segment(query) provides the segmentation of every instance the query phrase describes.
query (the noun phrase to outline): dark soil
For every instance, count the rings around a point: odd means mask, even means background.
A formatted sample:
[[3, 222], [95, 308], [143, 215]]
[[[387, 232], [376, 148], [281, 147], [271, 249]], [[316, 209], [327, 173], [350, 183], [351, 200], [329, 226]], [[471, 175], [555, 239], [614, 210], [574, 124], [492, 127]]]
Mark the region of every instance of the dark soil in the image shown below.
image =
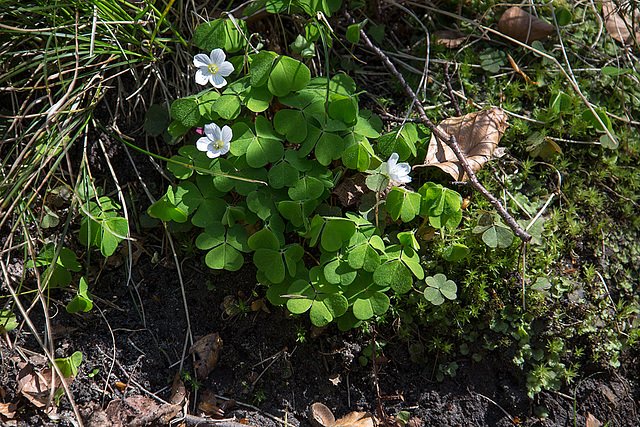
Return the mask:
[[[514, 372], [510, 361], [487, 357], [480, 363], [462, 360], [456, 376], [439, 383], [431, 378], [431, 365], [421, 366], [411, 363], [406, 348], [392, 341], [385, 348], [386, 363], [378, 364], [375, 374], [370, 363], [363, 367], [358, 360], [362, 348], [370, 343], [358, 332], [343, 333], [330, 326], [314, 339], [307, 333], [305, 342], [297, 342], [299, 326], [309, 326], [307, 319], [293, 319], [278, 308], [229, 316], [222, 306], [225, 295], [254, 301], [254, 272], [248, 267], [236, 273], [203, 272], [193, 258], [181, 265], [192, 333], [196, 338], [218, 331], [224, 343], [220, 361], [199, 388], [198, 398], [204, 390], [258, 407], [259, 411], [238, 403], [228, 414], [251, 424], [264, 427], [282, 425], [269, 416], [274, 416], [293, 425], [308, 426], [306, 411], [310, 404], [323, 401], [339, 418], [354, 410], [375, 412], [378, 405], [390, 416], [406, 410], [427, 426], [507, 426], [516, 424], [546, 426], [585, 426], [588, 413], [609, 426], [638, 426], [640, 421], [636, 408], [639, 392], [636, 383], [615, 372], [595, 373], [559, 393], [542, 392], [533, 402], [527, 397], [523, 373]], [[51, 308], [52, 325], [57, 334], [57, 357], [67, 356], [78, 349], [84, 354], [84, 361], [71, 387], [76, 402], [87, 416], [112, 401], [133, 395], [151, 392], [168, 401], [172, 379], [178, 370], [186, 340], [187, 324], [181, 289], [175, 267], [166, 258], [153, 265], [147, 255], [142, 255], [133, 269], [133, 277], [129, 287], [121, 266], [102, 273], [98, 287], [92, 290], [99, 308], [83, 315], [68, 315], [63, 306], [71, 296], [65, 294], [54, 296], [62, 300]], [[2, 382], [6, 403], [15, 398], [18, 352], [2, 345]], [[19, 425], [70, 425], [71, 412], [67, 401], [63, 398], [59, 412], [64, 416], [56, 423], [24, 402]], [[39, 353], [38, 345], [24, 327], [18, 334], [16, 346]], [[193, 373], [192, 358], [187, 354], [182, 370]], [[536, 418], [538, 407], [547, 407], [549, 416], [544, 419]], [[42, 316], [34, 309], [31, 319], [42, 329]], [[193, 385], [186, 381], [193, 409]], [[128, 385], [124, 393], [116, 384], [117, 380]], [[637, 367], [628, 367], [627, 374], [635, 376]], [[207, 290], [207, 281], [214, 290]]]

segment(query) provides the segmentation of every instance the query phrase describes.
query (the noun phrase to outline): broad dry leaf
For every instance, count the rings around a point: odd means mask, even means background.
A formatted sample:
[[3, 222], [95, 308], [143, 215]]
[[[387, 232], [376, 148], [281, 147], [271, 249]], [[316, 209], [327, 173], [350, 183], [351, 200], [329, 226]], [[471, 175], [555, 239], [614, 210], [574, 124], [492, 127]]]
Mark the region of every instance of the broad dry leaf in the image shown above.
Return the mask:
[[457, 30], [440, 30], [433, 33], [436, 37], [436, 42], [443, 45], [449, 49], [453, 49], [459, 47], [467, 38], [469, 36]]
[[15, 402], [10, 402], [8, 403], [0, 403], [0, 413], [4, 418], [9, 420], [14, 419], [17, 409], [17, 403]]
[[543, 39], [549, 35], [554, 31], [554, 27], [545, 21], [530, 14], [518, 7], [514, 6], [506, 10], [498, 22], [498, 28], [500, 32], [524, 43], [530, 44], [534, 41]]
[[314, 427], [375, 427], [374, 419], [371, 413], [367, 412], [359, 412], [355, 411], [350, 413], [337, 421], [330, 409], [322, 403], [316, 402], [309, 407], [308, 414], [309, 423]]
[[[499, 141], [507, 127], [507, 116], [501, 108], [495, 107], [490, 110], [483, 110], [458, 117], [447, 119], [440, 123], [439, 128], [449, 135], [454, 135], [462, 152], [465, 156], [473, 171], [477, 172], [492, 156], [497, 147]], [[424, 166], [436, 166], [453, 177], [456, 181], [467, 181], [468, 177], [452, 149], [444, 142], [439, 141], [434, 134], [432, 134]]]
[[189, 351], [190, 354], [196, 353], [200, 359], [195, 362], [195, 369], [198, 379], [204, 380], [210, 372], [218, 363], [222, 349], [223, 343], [218, 333], [214, 333], [205, 336], [196, 342]]
[[348, 414], [344, 417], [336, 421], [331, 427], [374, 427], [375, 425], [373, 417], [371, 413], [367, 412], [357, 412], [355, 411]]
[[612, 1], [605, 1], [602, 10], [605, 23], [607, 29], [612, 38], [624, 45], [633, 45], [633, 38], [629, 29], [633, 29], [634, 34], [637, 41], [640, 42], [640, 8], [633, 11], [635, 26], [632, 26], [632, 20], [630, 16], [629, 10], [623, 10]]
[[590, 413], [589, 412], [586, 418], [585, 427], [601, 427], [602, 423], [594, 416]]
[[[33, 404], [39, 408], [46, 406], [52, 394], [50, 389], [52, 376], [52, 372], [51, 368], [45, 368], [40, 372], [36, 372], [32, 364], [28, 363], [22, 367], [18, 375], [18, 392], [24, 396]], [[61, 386], [60, 378], [56, 374], [54, 385], [55, 390]], [[65, 383], [69, 384], [73, 381], [73, 377], [65, 379]]]
[[308, 410], [308, 419], [310, 423], [313, 427], [331, 427], [335, 422], [335, 418], [333, 414], [329, 408], [325, 405], [321, 403], [317, 402], [311, 405]]

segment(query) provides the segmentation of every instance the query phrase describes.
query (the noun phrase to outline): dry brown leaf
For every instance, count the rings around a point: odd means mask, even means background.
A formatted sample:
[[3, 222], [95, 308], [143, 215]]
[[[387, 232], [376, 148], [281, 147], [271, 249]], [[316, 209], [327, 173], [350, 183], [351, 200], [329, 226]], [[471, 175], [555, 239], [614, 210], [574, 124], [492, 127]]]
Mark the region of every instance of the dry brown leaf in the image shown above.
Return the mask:
[[498, 28], [500, 32], [524, 43], [530, 44], [534, 41], [543, 39], [549, 35], [554, 31], [554, 27], [548, 23], [526, 12], [518, 7], [514, 6], [506, 10], [498, 22]]
[[366, 182], [365, 184], [366, 177], [362, 174], [357, 174], [352, 177], [344, 179], [333, 192], [339, 199], [343, 206], [347, 207], [353, 205], [358, 206], [360, 203], [362, 195], [367, 191]]
[[357, 412], [355, 411], [348, 414], [344, 417], [336, 421], [331, 427], [374, 427], [374, 420], [372, 414], [368, 412]]
[[[51, 396], [50, 389], [52, 374], [51, 368], [46, 368], [39, 372], [36, 372], [32, 364], [27, 363], [20, 371], [17, 378], [18, 384], [18, 392], [24, 396], [33, 404], [37, 407], [41, 408], [47, 405]], [[60, 378], [56, 375], [54, 385], [55, 390], [61, 386]], [[73, 381], [73, 377], [65, 379], [65, 383], [69, 384]]]
[[602, 423], [594, 416], [590, 413], [588, 413], [586, 418], [585, 427], [598, 427], [602, 426]]
[[635, 27], [632, 26], [632, 20], [630, 17], [630, 11], [621, 10], [613, 1], [605, 1], [603, 5], [602, 11], [605, 22], [605, 25], [611, 37], [624, 45], [633, 45], [633, 38], [629, 29], [633, 29], [636, 40], [640, 42], [640, 8], [633, 11]]
[[[472, 170], [476, 173], [491, 158], [507, 126], [507, 116], [501, 108], [495, 107], [490, 110], [483, 110], [458, 117], [446, 119], [437, 126], [448, 135], [454, 135]], [[465, 181], [469, 179], [452, 149], [445, 143], [440, 141], [432, 134], [424, 166], [436, 166], [453, 177], [456, 181]]]
[[317, 402], [311, 405], [308, 410], [308, 419], [310, 423], [313, 427], [329, 427], [333, 425], [335, 421], [335, 417], [329, 408], [325, 405], [321, 403]]
[[436, 37], [436, 42], [443, 45], [449, 49], [453, 49], [458, 47], [467, 39], [467, 35], [457, 30], [439, 30], [434, 33]]
[[182, 405], [186, 398], [186, 390], [183, 382], [180, 377], [180, 373], [176, 372], [172, 386], [170, 397], [170, 403], [176, 405]]
[[0, 403], [0, 415], [6, 419], [14, 419], [17, 409], [17, 403], [13, 402], [9, 402], [11, 403]]
[[218, 363], [222, 349], [223, 343], [218, 333], [214, 333], [207, 335], [196, 342], [189, 351], [190, 354], [196, 353], [200, 359], [195, 362], [195, 369], [198, 379], [204, 380], [210, 372]]
[[309, 423], [314, 427], [375, 427], [374, 419], [371, 413], [367, 412], [359, 412], [355, 411], [350, 413], [337, 421], [330, 409], [322, 403], [316, 402], [309, 407], [308, 414]]

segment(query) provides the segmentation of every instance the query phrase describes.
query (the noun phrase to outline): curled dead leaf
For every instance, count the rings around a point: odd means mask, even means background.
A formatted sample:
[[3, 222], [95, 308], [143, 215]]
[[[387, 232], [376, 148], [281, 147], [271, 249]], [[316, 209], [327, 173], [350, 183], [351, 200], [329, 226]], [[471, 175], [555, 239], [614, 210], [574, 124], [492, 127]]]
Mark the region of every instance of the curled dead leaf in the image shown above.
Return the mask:
[[[36, 407], [41, 408], [47, 405], [52, 394], [50, 388], [52, 384], [52, 372], [51, 368], [46, 368], [39, 372], [35, 371], [34, 366], [29, 363], [22, 367], [18, 375], [18, 392], [28, 399]], [[53, 385], [54, 389], [58, 389], [61, 385], [60, 377], [56, 375]], [[68, 386], [71, 383], [74, 377], [64, 379]]]
[[336, 420], [330, 409], [322, 403], [316, 402], [309, 407], [308, 414], [309, 423], [314, 427], [374, 427], [375, 425], [373, 415], [368, 412], [359, 412], [355, 411], [348, 414], [344, 417]]
[[198, 379], [204, 380], [210, 372], [218, 363], [222, 349], [223, 343], [218, 333], [212, 333], [214, 334], [209, 334], [199, 340], [190, 348], [189, 353], [192, 354], [197, 354], [199, 358], [195, 363], [195, 369]]
[[[640, 8], [632, 11], [624, 10], [612, 1], [607, 1], [603, 3], [602, 11], [607, 30], [612, 38], [624, 45], [633, 45], [632, 29], [636, 40], [640, 42]], [[632, 20], [630, 15], [633, 15]]]
[[[6, 419], [10, 420], [14, 418], [16, 414], [18, 407], [16, 402], [10, 402], [8, 403], [0, 403], [0, 415]], [[2, 418], [0, 418], [0, 422], [2, 422]]]
[[540, 18], [530, 14], [518, 7], [514, 6], [506, 10], [498, 22], [498, 28], [500, 32], [524, 43], [530, 44], [534, 41], [543, 39], [549, 35], [554, 31], [554, 27]]
[[[447, 134], [455, 136], [460, 148], [472, 170], [476, 173], [491, 158], [498, 145], [499, 141], [507, 127], [507, 116], [501, 108], [495, 107], [490, 110], [483, 110], [458, 117], [446, 119], [437, 126]], [[440, 141], [432, 134], [424, 166], [436, 166], [453, 177], [456, 181], [465, 181], [469, 179], [452, 149], [444, 142]]]
[[325, 405], [321, 403], [317, 402], [311, 405], [308, 410], [308, 419], [310, 423], [313, 427], [328, 427], [332, 426], [335, 421], [335, 417], [329, 408]]
[[457, 30], [439, 30], [434, 33], [438, 44], [441, 44], [450, 49], [453, 49], [458, 47], [467, 39], [467, 35]]
[[359, 412], [355, 411], [348, 414], [344, 417], [336, 421], [331, 427], [374, 427], [374, 420], [372, 414], [368, 412]]
[[598, 427], [602, 426], [602, 423], [594, 416], [590, 413], [588, 413], [586, 418], [585, 427]]

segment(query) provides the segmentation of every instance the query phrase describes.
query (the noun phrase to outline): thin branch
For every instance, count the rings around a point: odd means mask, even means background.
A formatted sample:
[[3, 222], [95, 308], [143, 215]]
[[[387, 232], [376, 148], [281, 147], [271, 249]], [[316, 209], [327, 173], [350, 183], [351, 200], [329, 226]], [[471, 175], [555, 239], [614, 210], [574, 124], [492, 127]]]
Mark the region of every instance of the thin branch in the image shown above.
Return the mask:
[[[479, 181], [462, 152], [454, 135], [449, 135], [435, 125], [427, 116], [423, 106], [413, 90], [407, 83], [387, 56], [376, 46], [372, 43], [365, 32], [361, 28], [360, 32], [361, 38], [369, 48], [374, 51], [412, 99], [422, 121], [442, 143], [446, 143], [452, 150], [460, 162], [473, 186], [490, 202], [505, 222], [522, 241], [527, 242], [531, 241], [531, 235], [526, 232], [507, 211], [496, 197], [491, 194]], [[350, 22], [355, 22], [348, 12], [343, 12]]]
[[450, 97], [451, 99], [452, 105], [458, 116], [462, 116], [462, 113], [460, 109], [454, 94], [451, 84], [449, 73], [449, 62], [446, 62], [444, 66], [444, 81]]

